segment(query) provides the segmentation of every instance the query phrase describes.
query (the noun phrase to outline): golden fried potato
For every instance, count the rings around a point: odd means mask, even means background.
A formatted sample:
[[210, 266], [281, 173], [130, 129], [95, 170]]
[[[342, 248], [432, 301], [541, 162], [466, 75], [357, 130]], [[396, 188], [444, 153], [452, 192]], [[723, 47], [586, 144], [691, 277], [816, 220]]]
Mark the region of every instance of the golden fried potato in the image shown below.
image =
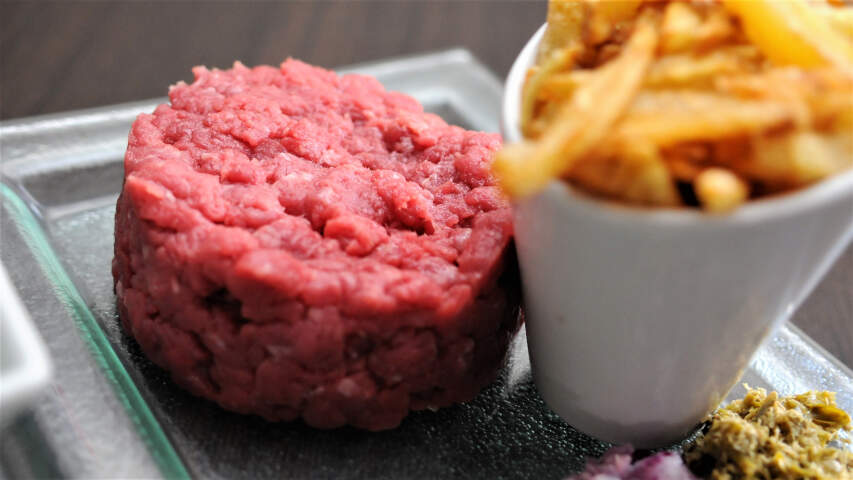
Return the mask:
[[827, 177], [849, 166], [851, 155], [850, 145], [845, 146], [842, 136], [832, 137], [808, 131], [780, 137], [760, 138], [755, 141], [752, 156], [738, 163], [738, 170], [745, 175], [777, 190], [804, 186]]
[[753, 197], [800, 188], [853, 167], [853, 7], [826, 0], [623, 0], [552, 0], [549, 5], [548, 29], [523, 91], [521, 126], [525, 141], [503, 148], [492, 166], [505, 191], [513, 198], [533, 194], [557, 177], [590, 193], [632, 204], [660, 206], [696, 205], [709, 212], [727, 212]]
[[747, 37], [772, 61], [782, 65], [790, 64], [808, 67], [831, 65], [848, 74], [853, 74], [853, 42], [831, 27], [828, 22], [803, 0], [722, 0], [727, 9], [740, 19]]
[[830, 6], [823, 6], [815, 9], [816, 13], [826, 19], [831, 27], [840, 33], [847, 36], [849, 38], [853, 38], [853, 9], [849, 8], [837, 8]]
[[696, 32], [702, 27], [702, 20], [700, 14], [688, 3], [674, 2], [667, 5], [664, 16], [661, 28], [661, 50], [666, 53], [676, 53], [685, 51], [694, 48], [698, 39]]
[[731, 46], [712, 51], [706, 54], [697, 56], [693, 53], [685, 53], [662, 56], [651, 65], [644, 86], [660, 89], [693, 88], [705, 90], [713, 86], [714, 80], [722, 75], [735, 74], [757, 70], [761, 59], [758, 50], [751, 46]]
[[532, 133], [527, 127], [533, 118], [539, 92], [544, 82], [548, 80], [557, 71], [570, 64], [579, 52], [578, 46], [574, 46], [553, 52], [541, 65], [533, 68], [525, 84], [522, 95], [521, 120], [522, 132], [529, 137]]
[[573, 166], [568, 175], [570, 179], [583, 185], [586, 190], [611, 198], [624, 201], [628, 203], [652, 206], [679, 206], [681, 201], [673, 181], [672, 176], [655, 146], [651, 143], [635, 144], [619, 154], [601, 157], [589, 156], [582, 158]]
[[702, 207], [709, 212], [721, 213], [731, 211], [746, 201], [749, 193], [747, 184], [731, 171], [717, 167], [702, 171], [694, 180], [694, 190]]
[[636, 94], [657, 46], [656, 19], [649, 15], [640, 18], [635, 31], [620, 57], [599, 70], [595, 77], [578, 89], [572, 98], [555, 118], [547, 131], [535, 142], [526, 141], [505, 147], [496, 157], [492, 167], [503, 188], [512, 196], [524, 196], [540, 189], [551, 180], [570, 169], [575, 160], [588, 152], [602, 140]]
[[593, 0], [588, 2], [589, 8], [589, 15], [586, 23], [585, 36], [586, 41], [592, 45], [598, 45], [608, 40], [621, 25], [620, 24], [630, 19], [636, 14], [637, 10], [643, 2], [640, 0]]
[[795, 111], [790, 106], [782, 102], [760, 100], [750, 101], [734, 99], [721, 95], [691, 91], [675, 91], [671, 92], [645, 92], [639, 95], [620, 123], [616, 126], [612, 136], [625, 143], [643, 140], [665, 147], [684, 142], [721, 139], [733, 136], [757, 134], [793, 121]]
[[579, 44], [583, 35], [584, 21], [587, 12], [585, 2], [573, 0], [550, 0], [548, 6], [546, 30], [539, 47], [537, 56], [539, 64], [547, 60], [552, 54], [575, 44]]

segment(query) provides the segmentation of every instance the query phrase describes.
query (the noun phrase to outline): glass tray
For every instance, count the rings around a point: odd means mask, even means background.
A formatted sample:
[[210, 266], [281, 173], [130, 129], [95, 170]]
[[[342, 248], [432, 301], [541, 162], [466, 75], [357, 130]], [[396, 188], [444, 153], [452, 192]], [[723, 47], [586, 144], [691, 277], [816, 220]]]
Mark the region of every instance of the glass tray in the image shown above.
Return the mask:
[[[0, 255], [49, 349], [55, 365], [55, 379], [31, 411], [3, 432], [0, 476], [25, 477], [312, 478], [562, 478], [581, 467], [586, 456], [601, 454], [608, 445], [577, 432], [546, 408], [531, 381], [524, 332], [516, 338], [507, 365], [498, 379], [472, 402], [433, 412], [415, 412], [396, 430], [372, 434], [348, 428], [331, 431], [316, 431], [299, 423], [270, 424], [256, 417], [229, 413], [174, 386], [164, 372], [146, 360], [118, 326], [110, 270], [112, 253], [114, 204], [122, 181], [122, 160], [129, 127], [137, 113], [151, 111], [161, 99], [0, 123], [1, 182], [0, 187]], [[501, 83], [464, 49], [345, 68], [376, 76], [390, 89], [407, 92], [450, 122], [478, 130], [498, 131]], [[791, 325], [783, 325], [760, 350], [743, 376], [743, 381], [789, 394], [809, 389], [835, 390], [842, 408], [853, 411], [853, 373]]]

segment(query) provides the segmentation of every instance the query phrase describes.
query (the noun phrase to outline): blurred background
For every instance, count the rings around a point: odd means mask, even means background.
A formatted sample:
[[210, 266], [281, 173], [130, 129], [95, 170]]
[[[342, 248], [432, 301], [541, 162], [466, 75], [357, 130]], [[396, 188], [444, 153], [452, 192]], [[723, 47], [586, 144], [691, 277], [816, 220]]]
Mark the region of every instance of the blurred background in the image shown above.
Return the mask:
[[55, 2], [0, 1], [0, 26], [2, 66], [0, 116], [10, 118], [164, 96], [168, 86], [179, 80], [192, 80], [191, 67], [195, 65], [228, 68], [237, 59], [248, 65], [277, 64], [289, 56], [329, 68], [389, 57], [463, 46], [503, 78], [522, 45], [545, 19], [546, 0], [514, 1], [408, 1], [190, 2], [77, 1]]
[[[165, 96], [168, 86], [179, 80], [192, 80], [191, 67], [197, 65], [227, 68], [237, 59], [248, 65], [277, 64], [289, 56], [329, 68], [391, 57], [458, 47], [467, 48], [502, 80], [523, 44], [545, 19], [546, 0], [513, 1], [435, 0], [407, 1], [194, 2], [68, 1], [61, 2], [1, 1], [0, 6], [0, 118], [7, 119]], [[795, 323], [848, 366], [853, 366], [853, 247], [846, 252], [794, 318]]]

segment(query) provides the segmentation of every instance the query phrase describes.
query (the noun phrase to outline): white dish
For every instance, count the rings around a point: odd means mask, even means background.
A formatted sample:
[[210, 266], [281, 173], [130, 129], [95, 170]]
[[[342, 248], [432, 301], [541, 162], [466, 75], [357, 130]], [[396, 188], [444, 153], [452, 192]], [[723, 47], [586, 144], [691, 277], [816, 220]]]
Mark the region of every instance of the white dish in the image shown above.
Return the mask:
[[47, 350], [25, 309], [12, 284], [4, 267], [0, 263], [0, 424], [5, 424], [12, 420], [16, 415], [33, 403], [34, 399], [49, 382], [52, 370]]
[[[528, 340], [536, 386], [551, 408], [578, 429], [608, 441], [632, 443], [641, 447], [661, 446], [679, 440], [725, 397], [765, 338], [795, 311], [853, 237], [853, 170], [796, 193], [748, 203], [729, 215], [711, 216], [696, 210], [655, 210], [626, 207], [590, 198], [555, 180], [544, 191], [515, 204], [515, 233], [525, 290]], [[521, 87], [544, 30], [544, 25], [530, 40], [513, 65], [506, 83], [502, 122], [505, 139], [510, 142], [522, 139], [518, 126]]]

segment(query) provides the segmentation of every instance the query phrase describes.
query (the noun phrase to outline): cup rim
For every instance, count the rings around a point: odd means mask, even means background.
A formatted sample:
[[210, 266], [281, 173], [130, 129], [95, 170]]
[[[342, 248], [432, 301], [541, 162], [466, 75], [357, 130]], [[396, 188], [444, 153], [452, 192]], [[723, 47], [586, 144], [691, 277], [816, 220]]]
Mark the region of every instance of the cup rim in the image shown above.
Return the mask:
[[[853, 197], [853, 168], [801, 189], [765, 198], [748, 201], [732, 212], [724, 214], [710, 214], [699, 209], [681, 209], [632, 206], [621, 202], [598, 199], [580, 191], [560, 179], [552, 181], [539, 194], [556, 203], [581, 208], [596, 214], [624, 221], [659, 224], [732, 224], [749, 223], [793, 216], [815, 210], [846, 197]], [[526, 77], [527, 70], [533, 63], [538, 46], [545, 32], [548, 23], [544, 23], [531, 37], [516, 58], [506, 78], [503, 97], [501, 126], [505, 142], [516, 142], [523, 139], [519, 126], [521, 98], [521, 88]]]

